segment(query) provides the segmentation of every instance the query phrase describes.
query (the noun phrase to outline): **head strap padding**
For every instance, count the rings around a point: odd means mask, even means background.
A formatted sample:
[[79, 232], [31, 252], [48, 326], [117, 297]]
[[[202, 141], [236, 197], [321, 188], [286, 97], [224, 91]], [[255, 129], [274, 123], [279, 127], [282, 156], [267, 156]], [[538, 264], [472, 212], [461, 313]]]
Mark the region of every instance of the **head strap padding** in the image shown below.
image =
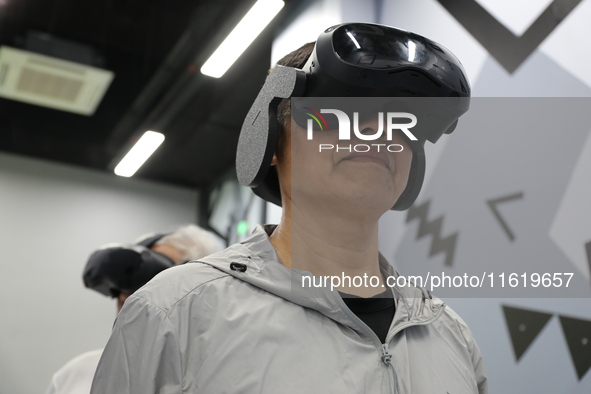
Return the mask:
[[306, 75], [304, 71], [295, 68], [280, 66], [276, 66], [270, 73], [247, 115], [242, 127], [238, 143], [236, 161], [237, 177], [241, 185], [255, 187], [260, 185], [268, 171], [277, 146], [278, 134], [277, 108], [282, 99], [302, 95], [305, 88]]

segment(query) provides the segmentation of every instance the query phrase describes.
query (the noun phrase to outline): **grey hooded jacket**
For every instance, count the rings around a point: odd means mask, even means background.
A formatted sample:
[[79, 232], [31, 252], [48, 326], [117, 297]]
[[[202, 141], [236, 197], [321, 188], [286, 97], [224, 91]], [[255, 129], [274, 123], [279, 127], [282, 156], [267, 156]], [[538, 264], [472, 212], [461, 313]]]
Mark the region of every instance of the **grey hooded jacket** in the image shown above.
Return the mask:
[[[288, 269], [281, 264], [265, 230], [259, 226], [248, 240], [201, 260], [165, 270], [127, 300], [115, 323], [112, 335], [101, 358], [93, 383], [91, 394], [207, 393], [211, 394], [234, 393], [340, 393], [358, 393], [452, 394], [487, 393], [487, 384], [480, 352], [466, 324], [450, 308], [418, 287], [393, 288], [396, 310], [385, 344], [347, 308], [338, 292], [325, 288], [300, 288], [301, 276], [309, 273]], [[397, 275], [384, 259], [380, 263], [385, 275]]]

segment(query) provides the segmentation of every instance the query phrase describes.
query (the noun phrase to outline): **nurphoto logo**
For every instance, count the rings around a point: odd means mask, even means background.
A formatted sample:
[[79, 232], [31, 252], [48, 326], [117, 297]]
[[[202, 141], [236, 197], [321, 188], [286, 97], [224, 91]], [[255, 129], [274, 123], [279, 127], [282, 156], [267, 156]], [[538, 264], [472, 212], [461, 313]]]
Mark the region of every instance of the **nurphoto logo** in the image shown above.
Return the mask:
[[[377, 129], [374, 133], [368, 134], [359, 130], [359, 112], [353, 112], [353, 125], [352, 129], [355, 137], [360, 140], [365, 141], [374, 141], [382, 138], [385, 129], [386, 134], [386, 141], [392, 141], [394, 131], [398, 130], [402, 132], [412, 141], [418, 140], [409, 130], [417, 124], [417, 119], [415, 115], [407, 112], [378, 112], [378, 125]], [[338, 136], [339, 141], [347, 141], [351, 140], [351, 121], [348, 114], [343, 111], [336, 109], [321, 109], [317, 111], [309, 107], [303, 107], [310, 112], [304, 112], [311, 118], [307, 120], [307, 140], [313, 140], [314, 126], [314, 122], [317, 124], [321, 131], [328, 130], [329, 126], [325, 118], [322, 114], [331, 114], [337, 117], [338, 125]], [[379, 152], [382, 149], [391, 152], [402, 152], [403, 146], [399, 144], [371, 143], [373, 144], [348, 144], [350, 145], [319, 144], [319, 152], [336, 149], [336, 151], [343, 150], [359, 152], [367, 152], [373, 148]], [[406, 120], [406, 123], [399, 123], [401, 120]]]

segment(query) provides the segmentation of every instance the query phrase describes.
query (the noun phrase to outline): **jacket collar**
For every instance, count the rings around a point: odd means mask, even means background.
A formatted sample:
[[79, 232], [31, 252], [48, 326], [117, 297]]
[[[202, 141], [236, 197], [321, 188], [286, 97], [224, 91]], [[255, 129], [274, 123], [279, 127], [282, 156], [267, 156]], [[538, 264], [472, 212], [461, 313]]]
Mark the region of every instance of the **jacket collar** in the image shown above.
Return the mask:
[[[236, 278], [298, 305], [316, 310], [333, 320], [357, 330], [361, 329], [357, 321], [351, 318], [349, 314], [343, 311], [339, 293], [335, 290], [331, 291], [330, 287], [302, 287], [302, 276], [313, 276], [311, 272], [294, 269], [290, 269], [282, 265], [274, 248], [269, 239], [269, 235], [276, 227], [272, 225], [258, 226], [253, 232], [251, 236], [242, 242], [231, 246], [222, 252], [202, 258], [198, 261], [207, 264], [231, 275]], [[421, 287], [396, 287], [392, 289], [396, 305], [396, 312], [391, 330], [408, 325], [420, 324], [434, 317], [444, 305], [441, 301], [434, 299]], [[380, 253], [380, 268], [385, 276], [399, 276], [397, 272]], [[243, 271], [238, 269], [241, 263], [247, 268]]]

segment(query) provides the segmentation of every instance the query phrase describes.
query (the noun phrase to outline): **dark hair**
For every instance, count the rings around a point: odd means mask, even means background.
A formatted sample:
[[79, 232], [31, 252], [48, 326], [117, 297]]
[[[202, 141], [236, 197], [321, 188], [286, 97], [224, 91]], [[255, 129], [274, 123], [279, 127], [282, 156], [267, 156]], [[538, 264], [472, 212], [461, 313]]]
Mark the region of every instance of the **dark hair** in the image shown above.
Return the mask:
[[[276, 64], [283, 66], [301, 69], [303, 68], [311, 54], [315, 45], [315, 42], [309, 42], [280, 59]], [[283, 99], [280, 103], [277, 110], [277, 119], [279, 126], [279, 146], [282, 146], [286, 121], [289, 119], [290, 113], [290, 99]]]

